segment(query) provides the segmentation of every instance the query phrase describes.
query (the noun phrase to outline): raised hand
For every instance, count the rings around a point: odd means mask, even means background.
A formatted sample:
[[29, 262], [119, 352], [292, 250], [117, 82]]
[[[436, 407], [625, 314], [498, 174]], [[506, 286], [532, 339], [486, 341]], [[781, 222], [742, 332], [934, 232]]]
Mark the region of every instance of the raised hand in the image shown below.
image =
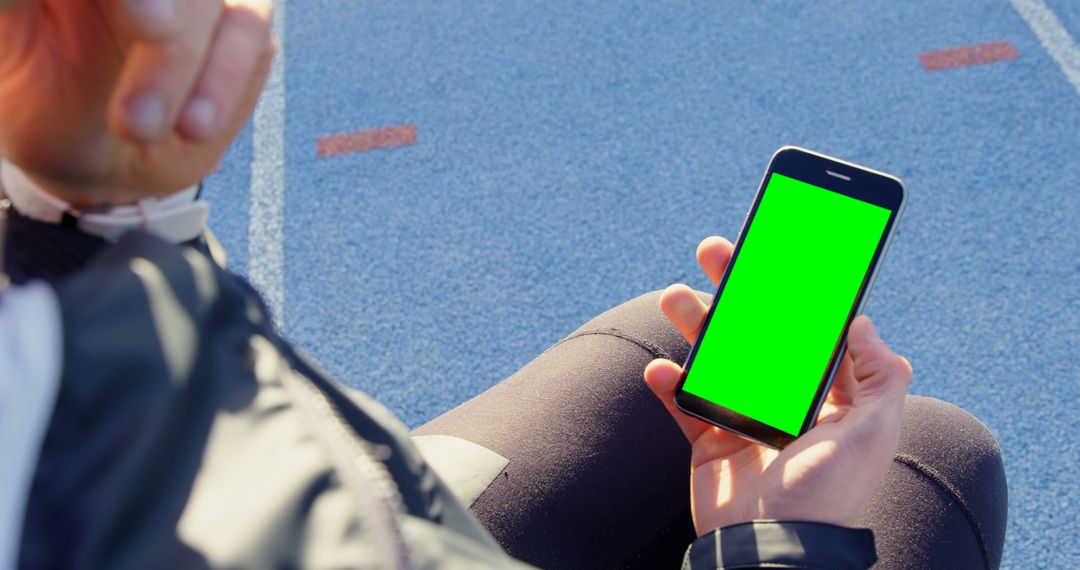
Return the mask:
[[252, 111], [265, 80], [274, 49], [270, 23], [272, 0], [4, 0], [0, 14], [0, 153], [19, 166], [45, 188], [79, 206], [126, 203], [145, 196], [169, 194], [196, 183], [213, 169]]
[[[816, 426], [782, 451], [771, 450], [682, 413], [674, 405], [674, 392], [682, 371], [678, 364], [662, 359], [653, 361], [645, 370], [645, 381], [661, 400], [692, 444], [691, 476], [693, 516], [699, 536], [720, 527], [756, 519], [820, 521], [849, 527], [863, 510], [890, 465], [899, 441], [900, 417], [912, 370], [906, 359], [892, 352], [878, 336], [869, 318], [860, 316], [853, 322], [848, 335], [848, 350]], [[694, 342], [709, 308], [686, 285], [672, 285], [661, 296], [661, 308], [687, 340]], [[702, 242], [697, 252], [699, 262], [714, 284], [720, 280], [732, 253], [732, 243], [714, 236]]]

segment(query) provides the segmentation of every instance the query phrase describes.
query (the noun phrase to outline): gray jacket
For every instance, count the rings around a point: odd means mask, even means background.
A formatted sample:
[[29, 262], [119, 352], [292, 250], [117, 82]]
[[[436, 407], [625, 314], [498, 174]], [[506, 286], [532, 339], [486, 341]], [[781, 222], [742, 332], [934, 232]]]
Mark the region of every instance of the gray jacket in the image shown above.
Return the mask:
[[28, 494], [18, 561], [22, 567], [145, 568], [177, 567], [502, 568], [517, 566], [420, 458], [404, 427], [374, 401], [334, 384], [278, 336], [253, 290], [193, 249], [176, 247], [146, 235], [130, 235], [55, 289], [63, 337], [59, 387]]

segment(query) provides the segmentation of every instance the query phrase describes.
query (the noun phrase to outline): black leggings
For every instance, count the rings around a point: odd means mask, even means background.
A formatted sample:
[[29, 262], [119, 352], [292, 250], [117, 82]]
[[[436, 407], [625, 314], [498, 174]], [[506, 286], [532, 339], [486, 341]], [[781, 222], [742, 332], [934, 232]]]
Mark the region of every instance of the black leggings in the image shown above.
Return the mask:
[[[451, 435], [477, 443], [509, 459], [507, 467], [473, 503], [472, 510], [511, 555], [542, 568], [678, 568], [685, 549], [695, 537], [689, 512], [689, 444], [641, 378], [644, 367], [657, 356], [683, 362], [689, 347], [658, 309], [658, 292], [638, 298], [600, 315], [539, 356], [517, 373], [478, 396], [416, 430], [415, 435]], [[981, 422], [956, 406], [933, 399], [910, 396], [906, 401], [900, 446], [892, 467], [859, 524], [874, 530], [880, 568], [997, 568], [1001, 559], [1007, 511], [1005, 478], [997, 441]]]

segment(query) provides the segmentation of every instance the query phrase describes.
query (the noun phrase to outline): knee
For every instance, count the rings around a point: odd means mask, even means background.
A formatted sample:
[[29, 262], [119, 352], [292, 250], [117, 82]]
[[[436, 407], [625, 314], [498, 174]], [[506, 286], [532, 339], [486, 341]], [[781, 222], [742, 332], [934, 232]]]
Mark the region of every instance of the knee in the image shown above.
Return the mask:
[[975, 479], [982, 481], [988, 478], [999, 479], [1004, 490], [1004, 472], [999, 444], [988, 428], [974, 416], [956, 405], [932, 398], [917, 396], [908, 396], [905, 403], [899, 453], [947, 472], [952, 480], [959, 484]]
[[[666, 358], [679, 362], [685, 359], [689, 349], [689, 344], [679, 333], [660, 309], [660, 298], [662, 291], [657, 290], [639, 296], [623, 303], [597, 316], [579, 328], [564, 340], [585, 335], [606, 334], [620, 337], [640, 345], [653, 353], [654, 357]], [[711, 303], [711, 295], [699, 292], [699, 295], [706, 304]]]
[[905, 403], [900, 446], [895, 461], [897, 468], [908, 470], [949, 497], [955, 508], [960, 510], [974, 533], [988, 565], [994, 568], [1000, 561], [1007, 518], [1007, 485], [999, 443], [991, 432], [982, 422], [958, 406], [932, 398], [909, 396]]

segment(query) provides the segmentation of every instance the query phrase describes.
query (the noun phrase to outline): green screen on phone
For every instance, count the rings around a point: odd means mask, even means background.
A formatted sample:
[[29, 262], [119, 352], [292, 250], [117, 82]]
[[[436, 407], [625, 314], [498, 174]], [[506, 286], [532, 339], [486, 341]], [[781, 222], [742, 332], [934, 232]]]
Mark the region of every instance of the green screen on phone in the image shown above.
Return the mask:
[[692, 362], [683, 387], [684, 391], [792, 435], [798, 435], [839, 340], [892, 212], [887, 209], [772, 172], [721, 294], [705, 334]]

